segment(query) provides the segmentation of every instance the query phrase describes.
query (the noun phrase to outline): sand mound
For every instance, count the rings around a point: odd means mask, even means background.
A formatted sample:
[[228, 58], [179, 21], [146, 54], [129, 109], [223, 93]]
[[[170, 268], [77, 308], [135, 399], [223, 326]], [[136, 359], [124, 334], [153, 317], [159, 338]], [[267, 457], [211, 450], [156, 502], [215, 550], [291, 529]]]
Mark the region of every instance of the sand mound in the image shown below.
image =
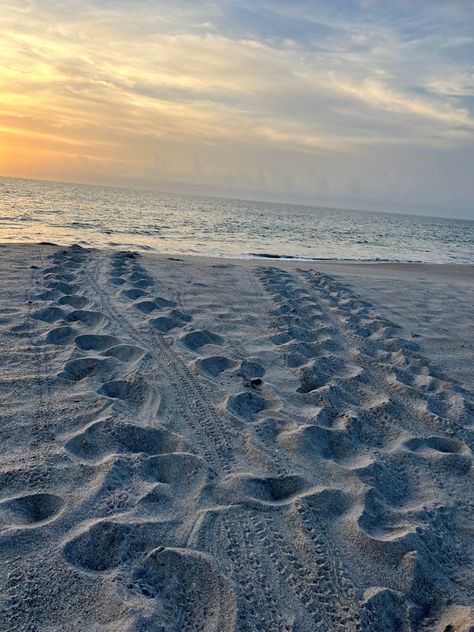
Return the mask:
[[70, 342], [77, 334], [77, 330], [69, 326], [61, 326], [50, 330], [47, 334], [45, 340], [47, 344], [64, 345]]
[[48, 307], [37, 311], [32, 314], [33, 318], [49, 323], [52, 323], [61, 320], [65, 317], [65, 312], [61, 308], [57, 307]]
[[265, 370], [263, 366], [259, 363], [255, 361], [243, 360], [240, 366], [240, 372], [244, 378], [249, 379], [258, 378], [262, 378], [265, 374]]
[[207, 345], [223, 345], [224, 341], [222, 337], [207, 330], [197, 330], [189, 333], [182, 337], [181, 340], [182, 344], [191, 351], [197, 351]]
[[305, 488], [305, 483], [303, 478], [295, 475], [262, 478], [245, 474], [232, 475], [224, 479], [220, 488], [223, 499], [231, 503], [247, 503], [254, 500], [266, 503], [278, 503], [285, 502], [291, 499]]
[[177, 310], [172, 310], [168, 315], [155, 318], [149, 320], [149, 325], [154, 329], [162, 333], [166, 333], [170, 331], [175, 328], [180, 327], [191, 320], [190, 315], [184, 313]]
[[52, 519], [60, 512], [64, 505], [64, 500], [60, 496], [48, 493], [35, 493], [4, 500], [0, 502], [0, 525], [9, 526], [36, 526]]
[[196, 366], [199, 370], [205, 374], [215, 377], [225, 371], [235, 367], [237, 363], [230, 358], [223, 356], [211, 356], [196, 360]]
[[106, 322], [106, 318], [104, 314], [100, 312], [91, 310], [74, 310], [69, 313], [65, 319], [68, 322], [78, 322], [82, 324], [87, 327], [96, 327], [105, 323]]
[[82, 567], [88, 571], [102, 572], [111, 570], [120, 564], [126, 553], [127, 539], [131, 529], [129, 525], [105, 521], [97, 523], [66, 545], [64, 552], [66, 559], [73, 565]]
[[104, 355], [110, 356], [118, 359], [123, 362], [132, 362], [137, 360], [143, 356], [146, 352], [145, 350], [139, 347], [133, 345], [125, 344], [118, 344], [108, 348], [104, 351]]
[[253, 420], [259, 413], [267, 408], [267, 402], [263, 396], [257, 393], [248, 391], [244, 391], [228, 399], [227, 407], [229, 411], [247, 421]]
[[89, 302], [87, 298], [83, 296], [77, 295], [66, 295], [58, 300], [58, 305], [67, 305], [76, 309], [81, 309], [85, 307]]
[[115, 336], [96, 334], [84, 334], [76, 337], [74, 341], [79, 348], [83, 350], [103, 351], [119, 343], [119, 339]]
[[[183, 630], [210, 632], [230, 632], [235, 629], [235, 603], [232, 591], [216, 567], [211, 557], [200, 552], [187, 549], [158, 547], [148, 554], [142, 568], [136, 572], [135, 579], [147, 586], [149, 594], [164, 602], [170, 623], [179, 620]], [[148, 624], [152, 625], [153, 617]]]
[[122, 294], [123, 296], [129, 299], [134, 300], [138, 299], [142, 297], [148, 296], [148, 294], [146, 291], [135, 288], [124, 290], [123, 289]]
[[64, 447], [78, 457], [87, 460], [96, 460], [108, 454], [124, 452], [143, 453], [152, 455], [176, 451], [182, 447], [182, 441], [176, 436], [162, 429], [125, 424], [115, 425], [110, 421], [100, 421], [91, 425], [87, 429], [71, 439]]

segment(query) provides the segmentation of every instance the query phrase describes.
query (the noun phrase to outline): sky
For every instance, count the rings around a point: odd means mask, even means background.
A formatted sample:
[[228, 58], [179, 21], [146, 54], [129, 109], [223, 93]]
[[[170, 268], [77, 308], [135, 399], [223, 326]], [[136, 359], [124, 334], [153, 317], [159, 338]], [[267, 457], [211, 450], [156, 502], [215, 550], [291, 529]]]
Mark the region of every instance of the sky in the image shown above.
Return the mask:
[[0, 175], [13, 176], [324, 205], [474, 217], [474, 2], [470, 0], [248, 0], [196, 1], [108, 0], [0, 0]]

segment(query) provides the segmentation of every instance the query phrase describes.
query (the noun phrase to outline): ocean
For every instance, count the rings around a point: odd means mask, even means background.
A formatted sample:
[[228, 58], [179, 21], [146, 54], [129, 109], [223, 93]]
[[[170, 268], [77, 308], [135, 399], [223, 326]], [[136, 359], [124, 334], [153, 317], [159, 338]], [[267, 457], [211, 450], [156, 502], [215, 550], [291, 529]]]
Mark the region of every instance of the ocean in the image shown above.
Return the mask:
[[8, 178], [0, 178], [0, 242], [21, 243], [46, 241], [64, 245], [78, 243], [84, 246], [146, 250], [173, 255], [184, 254], [245, 258], [256, 257], [274, 257], [323, 260], [452, 263], [474, 263], [474, 221], [349, 210], [288, 204], [280, 204], [103, 187]]

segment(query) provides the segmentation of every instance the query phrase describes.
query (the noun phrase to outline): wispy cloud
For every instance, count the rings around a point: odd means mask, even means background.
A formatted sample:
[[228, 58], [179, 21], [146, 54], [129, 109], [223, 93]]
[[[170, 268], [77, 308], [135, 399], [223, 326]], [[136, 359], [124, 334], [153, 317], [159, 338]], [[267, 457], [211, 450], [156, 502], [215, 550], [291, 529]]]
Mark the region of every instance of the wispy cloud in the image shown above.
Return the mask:
[[449, 130], [463, 129], [470, 134], [474, 129], [474, 120], [467, 109], [452, 106], [448, 102], [442, 103], [412, 95], [402, 93], [390, 88], [382, 82], [376, 79], [365, 79], [360, 84], [348, 79], [341, 79], [331, 76], [336, 88], [347, 94], [355, 97], [372, 108], [398, 114], [413, 114], [420, 117], [445, 124]]

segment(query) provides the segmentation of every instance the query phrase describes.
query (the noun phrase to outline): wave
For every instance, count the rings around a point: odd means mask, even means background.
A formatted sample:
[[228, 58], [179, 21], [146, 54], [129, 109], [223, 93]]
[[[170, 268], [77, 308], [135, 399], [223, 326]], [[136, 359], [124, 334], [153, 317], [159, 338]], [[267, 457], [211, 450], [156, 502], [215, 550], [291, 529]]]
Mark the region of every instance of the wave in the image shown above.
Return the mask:
[[343, 263], [385, 263], [389, 264], [394, 263], [414, 264], [431, 263], [447, 263], [442, 261], [426, 261], [418, 259], [408, 259], [386, 258], [375, 257], [363, 259], [330, 257], [307, 257], [291, 255], [283, 255], [271, 253], [249, 253], [244, 257], [232, 257], [234, 258], [263, 259], [293, 261], [299, 261], [303, 262], [307, 261], [314, 262]]

